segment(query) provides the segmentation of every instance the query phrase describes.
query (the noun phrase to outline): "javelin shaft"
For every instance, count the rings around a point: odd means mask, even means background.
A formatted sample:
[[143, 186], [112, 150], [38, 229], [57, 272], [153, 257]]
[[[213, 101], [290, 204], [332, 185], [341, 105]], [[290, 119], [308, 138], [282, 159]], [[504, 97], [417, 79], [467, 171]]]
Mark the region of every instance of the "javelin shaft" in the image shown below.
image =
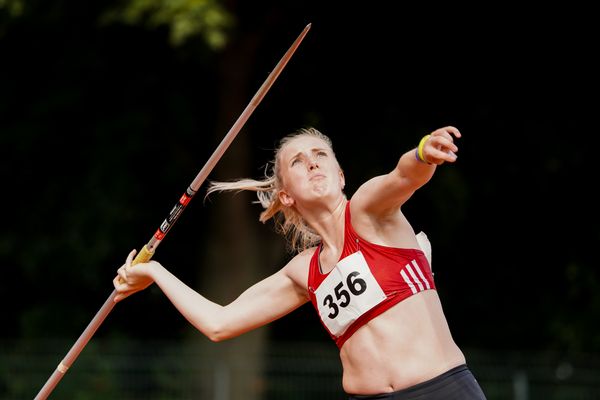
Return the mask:
[[[156, 248], [180, 216], [183, 211], [222, 156], [266, 94], [288, 62], [312, 25], [308, 24], [283, 56], [233, 125], [229, 131], [177, 203], [149, 241], [141, 250], [133, 261], [132, 265], [150, 260]], [[37, 395], [34, 400], [45, 400], [51, 393], [111, 311], [115, 304], [114, 300], [117, 294], [115, 289], [111, 294], [61, 362]]]
[[152, 254], [179, 217], [191, 199], [196, 193], [206, 178], [210, 173], [250, 116], [262, 100], [290, 59], [312, 25], [308, 24], [293, 43], [272, 71], [223, 139], [204, 166], [197, 175], [170, 213], [140, 253], [136, 259], [146, 257], [145, 252]]

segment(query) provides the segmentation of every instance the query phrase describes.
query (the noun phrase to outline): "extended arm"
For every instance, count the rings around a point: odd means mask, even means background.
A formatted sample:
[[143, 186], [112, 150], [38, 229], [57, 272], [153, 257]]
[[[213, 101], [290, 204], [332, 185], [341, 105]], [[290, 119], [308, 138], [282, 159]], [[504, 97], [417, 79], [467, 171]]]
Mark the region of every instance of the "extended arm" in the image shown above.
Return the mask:
[[458, 148], [454, 142], [454, 138], [461, 138], [461, 133], [454, 127], [449, 126], [435, 130], [423, 144], [421, 155], [423, 160], [417, 159], [416, 153], [417, 149], [413, 149], [402, 155], [396, 167], [390, 173], [376, 177], [368, 181], [359, 188], [353, 197], [353, 208], [363, 210], [368, 214], [382, 216], [394, 212], [419, 188], [429, 181], [433, 175], [436, 165], [440, 165], [446, 162], [455, 162]]
[[250, 287], [235, 300], [227, 306], [222, 306], [207, 299], [181, 281], [156, 261], [137, 264], [131, 268], [132, 252], [125, 263], [118, 271], [118, 275], [113, 282], [118, 293], [115, 300], [119, 301], [155, 282], [184, 317], [212, 341], [220, 341], [234, 337], [266, 324], [289, 313], [308, 301], [305, 290], [296, 284], [288, 271], [298, 262], [295, 258], [281, 270]]

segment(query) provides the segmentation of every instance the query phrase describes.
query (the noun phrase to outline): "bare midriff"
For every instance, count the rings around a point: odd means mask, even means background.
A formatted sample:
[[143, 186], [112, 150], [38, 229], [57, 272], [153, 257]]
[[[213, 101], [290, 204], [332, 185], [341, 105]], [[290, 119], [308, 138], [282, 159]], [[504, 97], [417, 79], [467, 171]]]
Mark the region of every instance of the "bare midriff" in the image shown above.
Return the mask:
[[435, 377], [454, 367], [465, 363], [465, 357], [454, 341], [445, 318], [437, 291], [428, 289], [404, 300], [367, 323], [359, 329], [345, 342], [340, 351], [340, 355], [343, 367], [343, 387], [345, 392], [351, 394], [373, 394], [395, 392]]

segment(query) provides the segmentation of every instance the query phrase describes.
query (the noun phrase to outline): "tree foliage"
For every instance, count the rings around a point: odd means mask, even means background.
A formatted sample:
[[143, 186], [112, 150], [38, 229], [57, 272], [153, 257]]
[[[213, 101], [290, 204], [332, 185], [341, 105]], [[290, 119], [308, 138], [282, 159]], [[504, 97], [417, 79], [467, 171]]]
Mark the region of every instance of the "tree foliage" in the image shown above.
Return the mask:
[[170, 41], [174, 46], [178, 46], [194, 35], [201, 35], [208, 45], [214, 49], [222, 49], [227, 43], [227, 30], [232, 27], [234, 19], [218, 0], [125, 0], [103, 13], [100, 19], [102, 23], [120, 22], [132, 25], [140, 25], [152, 28], [168, 26], [170, 34]]

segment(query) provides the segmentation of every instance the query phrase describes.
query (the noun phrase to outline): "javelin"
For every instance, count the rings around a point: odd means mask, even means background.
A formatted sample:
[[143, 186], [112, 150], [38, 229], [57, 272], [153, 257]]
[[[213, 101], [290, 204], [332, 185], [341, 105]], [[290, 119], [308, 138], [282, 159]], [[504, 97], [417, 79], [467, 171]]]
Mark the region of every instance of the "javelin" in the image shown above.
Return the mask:
[[[246, 107], [204, 166], [200, 171], [161, 225], [133, 261], [132, 265], [150, 260], [158, 246], [172, 227], [205, 180], [255, 109], [259, 104], [282, 71], [307, 33], [311, 26], [310, 22], [303, 30], [278, 63]], [[44, 400], [49, 396], [104, 320], [116, 304], [114, 300], [117, 293], [115, 288], [108, 298], [65, 357], [60, 363], [35, 398], [35, 400]]]

